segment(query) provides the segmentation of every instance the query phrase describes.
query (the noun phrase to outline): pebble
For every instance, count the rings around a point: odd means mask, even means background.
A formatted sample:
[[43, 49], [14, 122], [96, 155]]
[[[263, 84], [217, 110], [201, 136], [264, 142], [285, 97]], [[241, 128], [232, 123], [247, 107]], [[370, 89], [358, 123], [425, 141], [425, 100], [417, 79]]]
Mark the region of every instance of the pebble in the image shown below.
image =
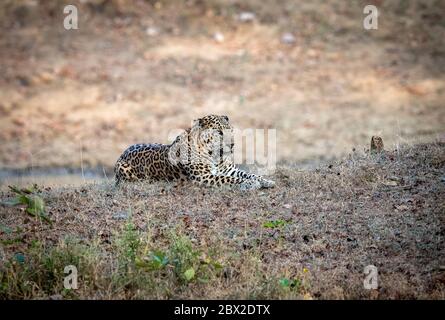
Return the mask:
[[153, 37], [157, 36], [159, 33], [159, 29], [155, 27], [147, 27], [145, 31], [148, 36]]
[[219, 43], [220, 43], [224, 42], [224, 38], [225, 39], [223, 34], [219, 32], [216, 32], [213, 36], [214, 40]]
[[296, 40], [295, 36], [291, 33], [287, 32], [288, 33], [284, 33], [281, 38], [282, 43], [287, 44], [293, 44], [297, 41]]
[[252, 22], [254, 19], [255, 21], [256, 15], [252, 12], [243, 12], [239, 14], [238, 19], [242, 22]]
[[406, 205], [402, 205], [404, 204], [396, 206], [396, 210], [399, 211], [406, 211], [410, 209], [410, 207]]
[[129, 216], [127, 212], [118, 212], [113, 214], [112, 218], [116, 220], [124, 220], [128, 219]]

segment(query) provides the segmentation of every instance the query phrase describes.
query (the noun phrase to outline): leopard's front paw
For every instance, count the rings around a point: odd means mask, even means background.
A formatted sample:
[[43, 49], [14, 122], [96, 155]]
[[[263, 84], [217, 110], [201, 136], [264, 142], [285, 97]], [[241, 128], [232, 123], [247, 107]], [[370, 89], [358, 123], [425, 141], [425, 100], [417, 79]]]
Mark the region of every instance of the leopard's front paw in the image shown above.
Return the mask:
[[261, 187], [264, 188], [271, 188], [275, 187], [275, 182], [271, 180], [265, 179], [264, 178], [260, 180]]
[[244, 182], [239, 186], [240, 190], [244, 191], [248, 190], [252, 190], [259, 189], [262, 187], [260, 182], [256, 180], [249, 180], [251, 181], [246, 181]]

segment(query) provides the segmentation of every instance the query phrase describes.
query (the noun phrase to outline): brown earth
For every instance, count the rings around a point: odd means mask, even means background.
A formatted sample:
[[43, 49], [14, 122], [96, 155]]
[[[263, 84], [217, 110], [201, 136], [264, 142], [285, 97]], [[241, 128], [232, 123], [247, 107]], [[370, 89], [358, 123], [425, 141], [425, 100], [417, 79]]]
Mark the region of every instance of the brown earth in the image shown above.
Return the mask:
[[[281, 167], [273, 177], [278, 185], [275, 189], [247, 192], [207, 189], [189, 185], [177, 186], [166, 184], [135, 184], [116, 190], [111, 182], [73, 187], [43, 188], [37, 193], [46, 202], [46, 213], [52, 221], [52, 226], [29, 216], [19, 207], [4, 207], [0, 212], [2, 246], [0, 265], [2, 286], [0, 292], [0, 298], [198, 298], [210, 298], [401, 299], [445, 299], [445, 223], [444, 219], [445, 179], [445, 145], [441, 143], [403, 147], [394, 152], [372, 155], [356, 151], [343, 160], [315, 170], [299, 171], [292, 167]], [[63, 290], [63, 267], [74, 263], [79, 269], [79, 289], [74, 291]], [[378, 290], [368, 290], [363, 287], [364, 267], [374, 265], [378, 270]], [[151, 253], [160, 251], [170, 259], [167, 265], [159, 270], [149, 269]], [[196, 277], [184, 283], [183, 272], [191, 267], [196, 271]], [[2, 201], [12, 200], [12, 192], [0, 192]], [[125, 271], [121, 270], [123, 257], [128, 259]], [[285, 286], [286, 279], [294, 283], [293, 287]], [[176, 260], [183, 261], [178, 268]], [[133, 227], [128, 231], [129, 220]]]
[[[236, 1], [181, 1], [134, 1], [131, 6], [124, 1], [87, 1], [79, 4], [79, 30], [64, 30], [61, 1], [5, 1], [0, 8], [3, 15], [0, 42], [0, 168], [48, 167], [111, 167], [124, 148], [136, 142], [167, 142], [170, 130], [189, 126], [192, 119], [209, 113], [227, 114], [238, 128], [276, 128], [278, 160], [313, 161], [330, 159], [347, 154], [353, 146], [367, 145], [372, 135], [380, 134], [391, 149], [399, 144], [443, 140], [445, 119], [444, 42], [445, 26], [437, 13], [445, 10], [441, 1], [373, 1], [380, 9], [379, 29], [368, 31], [362, 28], [364, 1], [342, 2], [313, 1], [302, 4], [291, 1]], [[254, 12], [255, 20], [242, 23], [237, 17], [244, 11]], [[283, 44], [282, 35], [291, 32], [295, 42]], [[217, 38], [216, 33], [221, 33], [224, 39]]]

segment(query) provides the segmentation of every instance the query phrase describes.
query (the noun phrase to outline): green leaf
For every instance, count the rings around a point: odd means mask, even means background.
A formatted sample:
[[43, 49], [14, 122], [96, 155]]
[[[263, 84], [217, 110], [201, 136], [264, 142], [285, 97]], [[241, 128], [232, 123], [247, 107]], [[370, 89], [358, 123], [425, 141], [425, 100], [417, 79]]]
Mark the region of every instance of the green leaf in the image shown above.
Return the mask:
[[18, 187], [12, 186], [8, 186], [12, 192], [13, 191], [14, 193], [21, 194], [22, 194], [22, 192], [19, 188], [18, 190]]
[[32, 208], [36, 210], [36, 212], [40, 213], [44, 213], [45, 209], [44, 208], [44, 202], [42, 198], [37, 196], [35, 196], [31, 198], [31, 203], [30, 203]]
[[283, 287], [289, 287], [290, 285], [290, 280], [287, 278], [283, 278], [279, 280], [279, 284]]
[[28, 205], [28, 206], [31, 205], [31, 201], [29, 197], [25, 195], [20, 195], [17, 197], [18, 201], [20, 201], [21, 204]]
[[33, 187], [20, 189], [14, 186], [9, 186], [12, 192], [16, 193], [18, 196], [11, 201], [5, 202], [9, 205], [15, 205], [22, 204], [27, 206], [25, 212], [34, 217], [39, 217], [47, 222], [52, 226], [52, 222], [46, 214], [44, 200], [40, 196], [33, 194], [38, 191], [36, 184]]
[[300, 288], [301, 284], [301, 280], [299, 279], [295, 279], [291, 282], [290, 287], [293, 289], [298, 290]]
[[9, 227], [4, 225], [0, 225], [0, 231], [6, 234], [9, 234], [13, 232], [13, 230]]
[[213, 267], [217, 270], [219, 270], [223, 268], [223, 265], [218, 262], [213, 262]]
[[22, 237], [18, 237], [16, 238], [4, 240], [0, 240], [0, 243], [4, 245], [10, 245], [22, 242], [23, 240], [23, 238]]
[[165, 253], [161, 251], [156, 251], [152, 253], [152, 260], [153, 264], [156, 269], [160, 269], [167, 265], [169, 261]]
[[299, 287], [300, 289], [302, 283], [300, 279], [296, 278], [291, 280], [287, 278], [282, 278], [279, 280], [279, 284], [284, 288], [288, 288], [291, 290], [299, 290]]
[[11, 200], [2, 201], [1, 204], [7, 206], [12, 206], [10, 207], [15, 206], [23, 203], [17, 198], [15, 198]]
[[165, 267], [169, 262], [168, 258], [164, 252], [160, 251], [153, 251], [155, 252], [151, 252], [150, 256], [142, 259], [138, 257], [135, 258], [135, 262], [137, 267], [144, 268], [146, 268], [150, 270], [159, 270]]
[[143, 260], [138, 257], [136, 257], [135, 260], [135, 265], [138, 267], [142, 268], [146, 268], [150, 267], [150, 264], [146, 261]]
[[286, 224], [286, 221], [282, 220], [270, 220], [272, 221], [268, 221], [263, 224], [263, 227], [268, 228], [277, 228], [282, 226]]
[[190, 281], [194, 278], [195, 274], [195, 270], [192, 268], [187, 269], [184, 273], [184, 276], [187, 281]]
[[201, 283], [205, 284], [209, 283], [209, 279], [205, 278], [197, 278], [197, 281]]

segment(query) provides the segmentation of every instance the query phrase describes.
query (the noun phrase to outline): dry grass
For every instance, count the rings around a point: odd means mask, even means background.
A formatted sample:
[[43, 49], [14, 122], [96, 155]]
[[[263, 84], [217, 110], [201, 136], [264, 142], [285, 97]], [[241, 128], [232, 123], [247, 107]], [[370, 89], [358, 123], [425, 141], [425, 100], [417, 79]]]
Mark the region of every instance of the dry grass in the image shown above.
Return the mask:
[[[136, 184], [117, 189], [110, 183], [84, 185], [80, 187], [41, 188], [38, 194], [44, 199], [47, 213], [53, 222], [53, 226], [28, 216], [19, 207], [1, 208], [0, 298], [44, 298], [150, 299], [185, 298], [268, 298], [403, 299], [412, 298], [445, 299], [444, 249], [445, 146], [442, 142], [401, 148], [378, 156], [355, 151], [345, 159], [314, 170], [301, 171], [291, 165], [281, 166], [274, 176], [278, 186], [271, 190], [247, 192], [207, 189], [189, 185], [177, 186], [170, 184]], [[63, 290], [63, 267], [71, 263], [79, 268], [79, 290]], [[379, 290], [363, 289], [364, 267], [371, 264], [377, 266], [379, 273]], [[1, 192], [2, 201], [11, 199], [12, 193]], [[190, 280], [185, 275], [190, 268], [196, 273]]]

